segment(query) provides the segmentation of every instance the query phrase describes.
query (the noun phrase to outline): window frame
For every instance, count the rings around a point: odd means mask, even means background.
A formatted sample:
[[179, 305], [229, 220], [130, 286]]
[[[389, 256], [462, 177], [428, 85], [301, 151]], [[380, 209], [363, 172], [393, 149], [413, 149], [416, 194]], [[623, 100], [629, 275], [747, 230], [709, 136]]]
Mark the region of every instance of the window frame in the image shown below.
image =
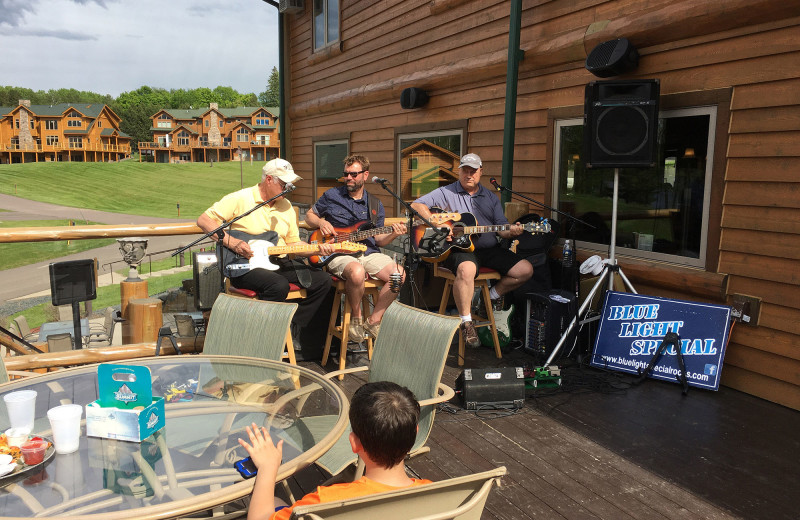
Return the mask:
[[[312, 0], [311, 17], [312, 43], [312, 53], [321, 51], [337, 44], [341, 39], [341, 0]], [[333, 39], [329, 39], [329, 31], [330, 33], [329, 20], [330, 2], [336, 1], [337, 20], [336, 21], [336, 37]], [[317, 5], [317, 1], [321, 2], [322, 6], [321, 10], [323, 21], [322, 31], [324, 35], [324, 42], [318, 42], [317, 26], [315, 22]]]
[[[463, 156], [466, 152], [469, 135], [468, 131], [469, 127], [469, 121], [465, 119], [433, 123], [429, 124], [413, 125], [395, 128], [394, 142], [395, 150], [395, 181], [397, 181], [398, 190], [402, 197], [404, 187], [401, 184], [399, 177], [402, 170], [402, 161], [404, 160], [400, 155], [402, 149], [400, 145], [401, 139], [407, 139], [425, 135], [430, 136], [443, 135], [459, 133], [461, 138], [460, 146], [459, 157]], [[400, 209], [397, 204], [395, 207], [395, 216], [400, 216]]]
[[[703, 231], [706, 233], [705, 262], [703, 266], [692, 266], [681, 260], [677, 266], [695, 269], [699, 268], [711, 272], [715, 272], [719, 257], [719, 243], [721, 232], [722, 206], [723, 198], [727, 140], [729, 135], [728, 124], [730, 117], [730, 105], [732, 97], [732, 88], [722, 88], [703, 91], [662, 95], [660, 101], [660, 112], [714, 105], [716, 109], [716, 122], [712, 124], [715, 139], [709, 143], [708, 161], [712, 162], [710, 178], [710, 188], [708, 187], [709, 177], [707, 172], [705, 197], [709, 197], [709, 203], [704, 206], [708, 219]], [[583, 105], [548, 109], [548, 136], [547, 148], [550, 152], [546, 159], [546, 171], [551, 172], [545, 179], [545, 193], [548, 198], [545, 202], [554, 207], [558, 203], [555, 194], [557, 187], [556, 179], [552, 175], [557, 164], [555, 120], [583, 117]], [[617, 246], [618, 256], [644, 261], [650, 260], [639, 255], [635, 256], [628, 255]], [[607, 246], [603, 246], [599, 253], [607, 252]], [[680, 259], [689, 259], [689, 257], [676, 257]], [[577, 244], [581, 249], [581, 241]]]

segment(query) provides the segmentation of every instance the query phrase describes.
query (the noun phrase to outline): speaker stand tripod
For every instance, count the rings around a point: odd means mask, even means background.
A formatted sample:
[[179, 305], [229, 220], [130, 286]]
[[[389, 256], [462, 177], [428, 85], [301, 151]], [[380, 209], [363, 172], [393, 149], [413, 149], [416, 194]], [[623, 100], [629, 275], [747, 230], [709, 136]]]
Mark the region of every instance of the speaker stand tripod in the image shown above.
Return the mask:
[[596, 282], [578, 310], [577, 314], [571, 321], [542, 368], [548, 369], [572, 331], [580, 323], [586, 322], [581, 321], [599, 288], [606, 282], [609, 291], [614, 291], [614, 274], [618, 273], [627, 289], [634, 294], [638, 294], [633, 286], [616, 262], [615, 254], [618, 202], [619, 168], [614, 168], [614, 176], [612, 206], [612, 222], [609, 252], [609, 258], [603, 262], [603, 268]]

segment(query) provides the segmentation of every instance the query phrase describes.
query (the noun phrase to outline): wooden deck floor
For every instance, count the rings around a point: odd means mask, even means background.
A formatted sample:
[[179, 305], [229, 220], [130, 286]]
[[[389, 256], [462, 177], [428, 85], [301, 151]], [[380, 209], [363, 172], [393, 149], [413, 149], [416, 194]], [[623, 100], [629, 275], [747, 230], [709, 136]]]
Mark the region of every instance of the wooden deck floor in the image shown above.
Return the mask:
[[[509, 469], [501, 488], [491, 493], [483, 518], [503, 520], [535, 518], [560, 519], [641, 519], [734, 518], [797, 519], [800, 515], [797, 498], [800, 494], [800, 439], [800, 413], [726, 388], [714, 393], [691, 388], [684, 397], [678, 385], [652, 380], [631, 387], [629, 377], [578, 366], [574, 364], [565, 370], [563, 387], [558, 390], [540, 390], [526, 399], [525, 407], [515, 414], [474, 413], [463, 410], [457, 403], [439, 410], [429, 444], [432, 452], [412, 460], [408, 467], [424, 478], [439, 480], [504, 465]], [[467, 353], [466, 367], [522, 366], [533, 361], [527, 354], [512, 351], [499, 361], [488, 349], [474, 349]], [[442, 382], [452, 386], [460, 373], [452, 347]], [[362, 376], [345, 378], [344, 387], [350, 394], [366, 379]], [[302, 488], [314, 487], [314, 477], [306, 474]], [[319, 365], [302, 363], [320, 370]]]

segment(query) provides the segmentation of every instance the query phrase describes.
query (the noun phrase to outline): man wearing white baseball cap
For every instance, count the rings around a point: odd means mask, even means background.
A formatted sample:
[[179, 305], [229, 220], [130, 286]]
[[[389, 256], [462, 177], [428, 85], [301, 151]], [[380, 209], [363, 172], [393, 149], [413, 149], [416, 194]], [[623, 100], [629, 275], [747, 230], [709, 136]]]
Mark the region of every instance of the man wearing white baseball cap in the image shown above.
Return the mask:
[[[290, 259], [288, 255], [269, 257], [269, 261], [278, 266], [276, 270], [252, 266], [250, 260], [255, 255], [251, 245], [264, 245], [263, 240], [275, 246], [308, 245], [300, 240], [297, 215], [291, 203], [284, 195], [293, 188], [293, 183], [303, 179], [295, 173], [291, 164], [283, 159], [273, 159], [263, 166], [261, 180], [258, 184], [227, 195], [206, 210], [197, 220], [197, 225], [206, 232], [211, 232], [222, 224], [246, 212], [262, 202], [277, 196], [274, 200], [235, 222], [223, 232], [223, 238], [215, 237], [223, 248], [223, 272], [233, 287], [252, 290], [257, 293], [259, 299], [271, 301], [285, 301], [289, 291], [289, 283], [301, 285], [306, 289], [307, 297], [301, 300], [293, 319], [293, 331], [309, 324], [331, 287], [330, 275], [319, 270], [309, 269], [302, 261]], [[333, 254], [333, 247], [327, 244], [319, 244], [319, 251], [293, 254], [297, 256], [310, 256], [314, 254]]]
[[442, 264], [457, 275], [453, 287], [453, 297], [462, 320], [461, 331], [467, 345], [476, 347], [481, 344], [471, 318], [471, 301], [474, 294], [474, 280], [482, 266], [497, 270], [503, 276], [489, 291], [493, 301], [523, 284], [533, 275], [533, 266], [526, 260], [498, 244], [497, 235], [503, 238], [512, 238], [521, 234], [525, 229], [518, 223], [510, 225], [502, 210], [498, 197], [480, 183], [482, 172], [482, 161], [478, 155], [469, 152], [460, 159], [458, 181], [438, 188], [416, 200], [411, 206], [424, 217], [432, 215], [429, 208], [436, 207], [456, 212], [472, 214], [479, 225], [501, 225], [509, 227], [496, 233], [485, 233], [473, 235], [474, 251], [452, 249]]

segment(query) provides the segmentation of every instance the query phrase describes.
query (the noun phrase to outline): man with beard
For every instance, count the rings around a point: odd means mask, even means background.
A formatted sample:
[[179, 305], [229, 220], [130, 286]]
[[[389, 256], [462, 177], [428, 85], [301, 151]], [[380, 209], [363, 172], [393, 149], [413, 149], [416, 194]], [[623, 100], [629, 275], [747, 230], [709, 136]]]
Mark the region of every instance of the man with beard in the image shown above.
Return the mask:
[[[327, 266], [329, 272], [345, 281], [345, 294], [352, 313], [348, 332], [349, 340], [357, 343], [363, 341], [366, 332], [376, 338], [384, 312], [396, 297], [388, 282], [392, 273], [399, 272], [404, 276], [403, 271], [391, 257], [380, 252], [378, 248], [387, 245], [398, 236], [407, 233], [406, 224], [396, 223], [391, 226], [392, 232], [368, 238], [362, 241], [367, 247], [367, 251], [360, 257], [342, 255], [331, 259]], [[325, 237], [337, 234], [336, 228], [346, 228], [356, 224], [370, 222], [376, 227], [384, 227], [385, 210], [379, 199], [365, 191], [364, 186], [369, 174], [369, 159], [362, 155], [351, 155], [344, 159], [344, 185], [327, 190], [307, 212], [305, 221], [311, 228], [318, 228]], [[364, 282], [368, 276], [381, 280], [385, 282], [374, 305], [373, 312], [367, 320], [362, 317], [361, 302], [364, 292]]]

